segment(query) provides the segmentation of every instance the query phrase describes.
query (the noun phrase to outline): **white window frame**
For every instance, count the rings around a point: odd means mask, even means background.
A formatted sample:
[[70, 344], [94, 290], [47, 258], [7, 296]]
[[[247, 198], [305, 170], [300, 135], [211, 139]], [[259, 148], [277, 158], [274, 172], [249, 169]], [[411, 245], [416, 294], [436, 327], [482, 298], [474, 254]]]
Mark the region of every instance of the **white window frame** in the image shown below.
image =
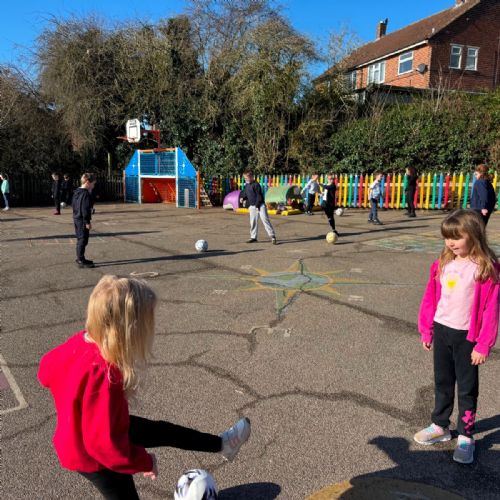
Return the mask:
[[[452, 44], [451, 43], [449, 68], [452, 69], [461, 69], [462, 65], [463, 51], [464, 45]], [[453, 53], [454, 48], [455, 49], [459, 49], [459, 55], [458, 53], [459, 59], [458, 66], [452, 66], [452, 57], [458, 55]]]
[[[404, 53], [399, 56], [398, 69], [398, 75], [406, 74], [412, 72], [413, 68], [414, 51], [410, 51]], [[405, 71], [401, 71], [401, 65], [410, 62], [411, 62], [410, 69], [409, 69]]]
[[357, 86], [357, 70], [353, 70], [349, 72], [348, 72], [346, 76], [346, 85], [349, 90], [356, 90]]
[[[465, 70], [472, 71], [477, 71], [478, 62], [479, 48], [477, 47], [468, 46], [467, 49], [465, 64]], [[471, 50], [475, 51], [474, 62], [474, 68], [468, 67], [469, 51]]]
[[383, 83], [385, 80], [385, 61], [380, 61], [369, 66], [368, 67], [368, 75], [367, 82], [368, 84], [372, 83], [379, 84]]

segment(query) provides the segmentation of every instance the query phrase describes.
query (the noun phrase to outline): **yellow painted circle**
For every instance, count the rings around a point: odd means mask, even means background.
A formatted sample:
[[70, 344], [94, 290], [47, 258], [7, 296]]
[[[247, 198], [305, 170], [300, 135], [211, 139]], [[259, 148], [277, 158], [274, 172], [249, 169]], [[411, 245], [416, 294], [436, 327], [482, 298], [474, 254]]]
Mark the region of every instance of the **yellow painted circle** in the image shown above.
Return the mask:
[[306, 500], [400, 500], [404, 499], [421, 500], [465, 500], [463, 497], [429, 485], [396, 479], [384, 478], [360, 478], [335, 484], [327, 487], [309, 496]]

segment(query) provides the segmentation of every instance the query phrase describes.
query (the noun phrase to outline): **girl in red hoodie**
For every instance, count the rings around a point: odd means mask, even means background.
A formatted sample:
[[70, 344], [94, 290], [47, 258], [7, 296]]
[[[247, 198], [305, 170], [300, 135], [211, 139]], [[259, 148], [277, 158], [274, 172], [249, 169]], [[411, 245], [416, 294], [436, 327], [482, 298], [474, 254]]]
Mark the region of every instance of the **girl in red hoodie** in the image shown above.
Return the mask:
[[154, 421], [129, 414], [128, 401], [138, 387], [140, 369], [145, 366], [150, 356], [154, 334], [154, 313], [156, 297], [151, 288], [143, 281], [107, 275], [102, 278], [92, 292], [88, 306], [86, 329], [75, 334], [65, 342], [48, 353], [41, 359], [38, 377], [42, 385], [50, 389], [57, 410], [57, 424], [53, 440], [56, 451], [62, 466], [78, 472], [93, 483], [106, 499], [138, 499], [132, 474], [142, 472], [147, 477], [157, 479], [156, 457], [145, 448], [167, 446], [196, 451], [219, 452], [228, 460], [232, 460], [250, 434], [250, 421], [245, 417], [219, 436], [204, 433], [162, 421]]

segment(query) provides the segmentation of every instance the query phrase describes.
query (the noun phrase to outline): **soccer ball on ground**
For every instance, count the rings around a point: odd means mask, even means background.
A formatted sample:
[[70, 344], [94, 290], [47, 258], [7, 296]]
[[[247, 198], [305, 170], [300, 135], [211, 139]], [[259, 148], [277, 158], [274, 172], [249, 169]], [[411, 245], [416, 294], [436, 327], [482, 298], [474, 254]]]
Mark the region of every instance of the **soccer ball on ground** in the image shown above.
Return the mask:
[[336, 234], [332, 231], [326, 234], [326, 241], [331, 244], [335, 244], [337, 242], [338, 238]]
[[336, 209], [335, 214], [338, 216], [342, 216], [344, 213], [344, 209], [340, 207]]
[[196, 250], [199, 252], [206, 252], [208, 249], [208, 244], [206, 240], [198, 240], [195, 245]]
[[174, 494], [174, 500], [218, 500], [218, 490], [214, 479], [207, 471], [200, 469], [187, 470], [179, 479]]
[[61, 202], [60, 205], [61, 208], [66, 208], [66, 203], [65, 202]]

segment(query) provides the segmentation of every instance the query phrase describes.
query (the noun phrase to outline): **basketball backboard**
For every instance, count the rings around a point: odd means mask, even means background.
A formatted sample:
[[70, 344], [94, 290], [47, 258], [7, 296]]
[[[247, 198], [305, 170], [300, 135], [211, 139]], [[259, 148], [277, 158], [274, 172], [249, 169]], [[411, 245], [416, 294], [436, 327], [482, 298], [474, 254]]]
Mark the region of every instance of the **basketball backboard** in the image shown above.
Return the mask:
[[127, 121], [126, 126], [126, 134], [128, 142], [132, 143], [136, 143], [140, 141], [141, 137], [141, 125], [139, 119], [132, 119]]

